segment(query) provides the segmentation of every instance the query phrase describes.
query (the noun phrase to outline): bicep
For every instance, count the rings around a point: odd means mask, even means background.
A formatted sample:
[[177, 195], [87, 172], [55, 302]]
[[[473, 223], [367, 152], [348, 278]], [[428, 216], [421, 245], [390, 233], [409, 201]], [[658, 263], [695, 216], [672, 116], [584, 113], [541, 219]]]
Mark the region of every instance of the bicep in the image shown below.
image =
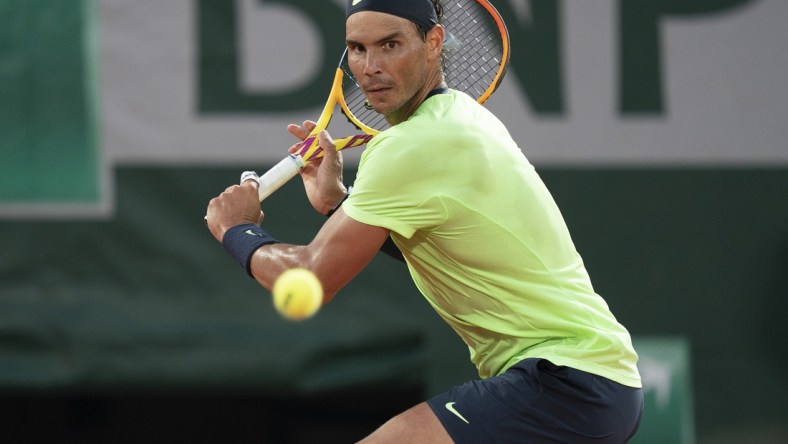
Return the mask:
[[367, 266], [389, 235], [389, 231], [384, 228], [365, 224], [348, 217], [341, 208], [329, 219], [308, 247], [312, 256], [313, 269], [323, 283], [328, 299], [351, 280]]

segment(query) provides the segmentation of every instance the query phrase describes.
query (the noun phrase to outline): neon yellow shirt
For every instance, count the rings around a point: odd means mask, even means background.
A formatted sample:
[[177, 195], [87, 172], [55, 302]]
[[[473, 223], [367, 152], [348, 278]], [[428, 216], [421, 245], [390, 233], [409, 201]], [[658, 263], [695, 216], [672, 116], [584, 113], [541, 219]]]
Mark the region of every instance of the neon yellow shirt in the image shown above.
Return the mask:
[[452, 91], [428, 98], [409, 119], [377, 135], [362, 154], [353, 192], [342, 208], [355, 221], [391, 229], [391, 237], [403, 253], [416, 286], [445, 321], [463, 338], [482, 378], [498, 375], [523, 358], [538, 357], [605, 377], [628, 386], [641, 387], [636, 356], [628, 331], [617, 321], [602, 298], [595, 293], [581, 258], [576, 250], [559, 209], [544, 184], [498, 118], [463, 93]]

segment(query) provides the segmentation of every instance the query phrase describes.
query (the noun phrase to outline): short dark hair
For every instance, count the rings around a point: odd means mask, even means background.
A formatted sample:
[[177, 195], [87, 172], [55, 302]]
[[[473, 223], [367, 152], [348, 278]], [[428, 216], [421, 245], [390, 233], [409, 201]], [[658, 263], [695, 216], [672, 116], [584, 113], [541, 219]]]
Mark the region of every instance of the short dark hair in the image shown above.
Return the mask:
[[[437, 20], [437, 24], [441, 24], [443, 16], [443, 7], [442, 0], [429, 0], [432, 2], [435, 9]], [[420, 36], [422, 40], [426, 42], [426, 38], [427, 34], [432, 28], [428, 28], [414, 23]], [[445, 48], [441, 55], [441, 68], [445, 70], [447, 61], [446, 58], [446, 51]]]

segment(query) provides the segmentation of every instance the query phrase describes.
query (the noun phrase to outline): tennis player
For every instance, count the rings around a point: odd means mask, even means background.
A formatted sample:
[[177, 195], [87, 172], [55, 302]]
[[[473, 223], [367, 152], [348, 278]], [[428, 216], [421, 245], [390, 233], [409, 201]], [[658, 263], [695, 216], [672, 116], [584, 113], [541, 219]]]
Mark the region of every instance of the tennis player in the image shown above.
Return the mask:
[[[258, 225], [263, 221], [254, 181], [230, 187], [208, 204], [207, 221], [211, 232], [251, 275], [268, 290], [283, 270], [303, 266], [315, 272], [324, 286], [327, 302], [383, 249], [405, 261], [416, 285], [437, 312], [467, 344], [480, 377], [419, 404], [389, 420], [362, 443], [624, 443], [639, 427], [643, 401], [636, 355], [629, 335], [594, 289], [557, 206], [542, 181], [500, 121], [470, 97], [446, 87], [442, 75], [441, 52], [444, 35], [439, 0], [348, 0], [346, 30], [350, 66], [372, 107], [385, 116], [391, 127], [374, 138], [363, 153], [352, 190], [342, 182], [342, 162], [327, 131], [319, 134], [326, 156], [302, 172], [307, 195], [314, 209], [330, 216], [309, 245], [289, 245], [278, 241]], [[311, 122], [287, 127], [291, 133], [303, 140], [315, 124]]]

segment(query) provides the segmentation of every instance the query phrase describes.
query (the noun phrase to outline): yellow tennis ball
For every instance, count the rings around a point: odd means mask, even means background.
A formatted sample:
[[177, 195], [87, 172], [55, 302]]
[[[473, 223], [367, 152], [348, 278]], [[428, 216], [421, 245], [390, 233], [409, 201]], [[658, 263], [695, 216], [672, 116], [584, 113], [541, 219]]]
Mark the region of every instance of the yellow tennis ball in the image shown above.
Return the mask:
[[272, 290], [274, 306], [281, 315], [290, 320], [303, 320], [314, 315], [322, 305], [323, 299], [323, 288], [315, 274], [309, 270], [302, 268], [294, 268], [286, 271], [279, 276], [273, 286]]

